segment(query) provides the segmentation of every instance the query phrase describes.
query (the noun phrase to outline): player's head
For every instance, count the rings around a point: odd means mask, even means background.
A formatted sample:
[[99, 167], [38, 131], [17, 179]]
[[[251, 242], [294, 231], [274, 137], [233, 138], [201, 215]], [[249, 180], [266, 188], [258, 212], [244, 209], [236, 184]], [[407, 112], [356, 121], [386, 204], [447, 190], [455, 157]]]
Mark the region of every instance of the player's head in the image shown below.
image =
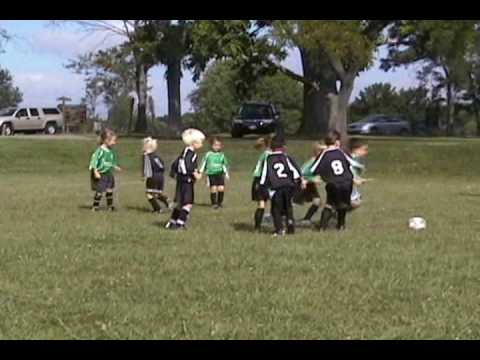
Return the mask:
[[203, 145], [204, 140], [205, 142], [205, 135], [200, 130], [196, 129], [186, 129], [182, 134], [182, 139], [185, 145], [193, 147], [195, 150], [200, 149]]
[[222, 150], [223, 146], [223, 142], [217, 137], [212, 137], [210, 141], [211, 147], [213, 151], [218, 152]]
[[158, 146], [157, 140], [150, 137], [146, 137], [148, 138], [143, 139], [143, 151], [146, 153], [152, 153], [156, 151]]
[[283, 137], [277, 135], [273, 137], [271, 141], [271, 149], [275, 151], [276, 150], [283, 150], [285, 146], [285, 141]]
[[336, 130], [330, 130], [327, 134], [324, 139], [325, 145], [329, 147], [340, 147], [341, 145], [341, 134]]
[[106, 145], [107, 147], [111, 147], [117, 144], [117, 135], [112, 129], [106, 128], [101, 131], [99, 138], [99, 143], [102, 145]]
[[325, 145], [318, 142], [316, 144], [315, 142], [312, 148], [313, 154], [316, 157], [322, 154], [326, 147]]
[[271, 137], [269, 136], [265, 136], [258, 139], [257, 140], [254, 146], [256, 150], [262, 150], [269, 149], [271, 145]]
[[364, 157], [368, 155], [368, 144], [364, 141], [358, 138], [351, 138], [349, 144], [350, 153], [359, 157]]

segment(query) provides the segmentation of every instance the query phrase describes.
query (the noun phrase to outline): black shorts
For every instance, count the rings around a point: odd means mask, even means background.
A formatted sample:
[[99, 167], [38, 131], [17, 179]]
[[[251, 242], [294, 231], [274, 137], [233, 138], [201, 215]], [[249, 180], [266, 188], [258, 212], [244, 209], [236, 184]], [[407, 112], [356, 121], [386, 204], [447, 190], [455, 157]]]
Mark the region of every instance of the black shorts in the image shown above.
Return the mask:
[[326, 186], [327, 200], [327, 204], [336, 209], [348, 209], [351, 205], [351, 196], [353, 188], [353, 182], [348, 182], [346, 183], [328, 183]]
[[175, 198], [174, 201], [177, 205], [178, 206], [182, 207], [189, 204], [194, 204], [194, 182], [189, 182], [177, 181], [176, 188]]
[[155, 194], [156, 193], [162, 193], [164, 189], [164, 178], [163, 174], [159, 174], [147, 179], [146, 182], [146, 192]]
[[294, 203], [298, 204], [311, 203], [314, 199], [318, 198], [317, 199], [321, 197], [318, 191], [317, 185], [314, 183], [312, 183], [308, 182], [306, 188], [295, 192], [293, 199]]
[[225, 175], [223, 174], [220, 174], [216, 175], [209, 175], [208, 178], [209, 185], [210, 187], [215, 186], [224, 186], [225, 184]]
[[269, 195], [268, 190], [260, 185], [260, 177], [259, 179], [258, 177], [253, 179], [251, 191], [251, 195], [252, 201], [258, 202], [261, 201], [266, 201], [269, 199]]
[[99, 193], [103, 193], [107, 191], [108, 190], [113, 190], [115, 187], [115, 179], [113, 175], [114, 174], [101, 174], [101, 178], [100, 179], [96, 179], [93, 174], [93, 170], [91, 173], [91, 190]]

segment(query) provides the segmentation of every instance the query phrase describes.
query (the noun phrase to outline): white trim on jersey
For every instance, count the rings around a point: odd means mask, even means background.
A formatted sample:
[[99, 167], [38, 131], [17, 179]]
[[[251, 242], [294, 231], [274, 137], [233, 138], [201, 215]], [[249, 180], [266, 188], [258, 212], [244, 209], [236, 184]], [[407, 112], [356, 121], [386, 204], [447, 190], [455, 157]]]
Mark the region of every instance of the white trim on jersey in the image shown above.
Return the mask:
[[341, 152], [341, 149], [337, 148], [331, 148], [333, 149], [328, 149], [324, 150], [317, 160], [313, 163], [310, 169], [310, 170], [313, 174], [320, 163], [323, 158], [324, 155], [328, 152], [336, 150], [340, 150]]
[[287, 163], [291, 171], [292, 171], [294, 180], [296, 180], [300, 178], [301, 176], [299, 172], [296, 167], [292, 164], [288, 156], [286, 156]]
[[273, 154], [273, 152], [269, 154], [268, 154], [266, 158], [264, 159], [262, 172], [261, 175], [260, 183], [261, 185], [265, 185], [267, 174], [268, 170], [267, 161], [269, 155]]

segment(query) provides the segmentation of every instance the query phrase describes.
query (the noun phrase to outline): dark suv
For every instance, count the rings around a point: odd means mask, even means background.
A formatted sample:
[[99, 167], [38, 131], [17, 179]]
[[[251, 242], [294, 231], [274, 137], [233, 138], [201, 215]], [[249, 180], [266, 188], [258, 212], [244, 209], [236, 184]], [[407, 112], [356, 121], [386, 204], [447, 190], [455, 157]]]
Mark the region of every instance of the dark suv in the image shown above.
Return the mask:
[[247, 103], [244, 103], [240, 108], [238, 115], [234, 116], [232, 124], [231, 134], [233, 138], [239, 138], [247, 134], [269, 134], [277, 131], [280, 126], [280, 115], [274, 105], [269, 103], [251, 102]]

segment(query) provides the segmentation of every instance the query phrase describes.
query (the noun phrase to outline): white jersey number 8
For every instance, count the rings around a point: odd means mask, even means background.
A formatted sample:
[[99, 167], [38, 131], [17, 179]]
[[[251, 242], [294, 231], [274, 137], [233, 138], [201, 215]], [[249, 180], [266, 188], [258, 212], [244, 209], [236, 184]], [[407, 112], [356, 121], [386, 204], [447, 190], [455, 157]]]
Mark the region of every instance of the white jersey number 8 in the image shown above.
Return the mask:
[[336, 176], [339, 176], [343, 174], [344, 172], [344, 168], [342, 162], [338, 160], [336, 160], [332, 162], [331, 165], [333, 172]]
[[275, 163], [273, 167], [276, 172], [278, 178], [287, 178], [288, 176], [285, 172], [285, 166], [281, 163]]

